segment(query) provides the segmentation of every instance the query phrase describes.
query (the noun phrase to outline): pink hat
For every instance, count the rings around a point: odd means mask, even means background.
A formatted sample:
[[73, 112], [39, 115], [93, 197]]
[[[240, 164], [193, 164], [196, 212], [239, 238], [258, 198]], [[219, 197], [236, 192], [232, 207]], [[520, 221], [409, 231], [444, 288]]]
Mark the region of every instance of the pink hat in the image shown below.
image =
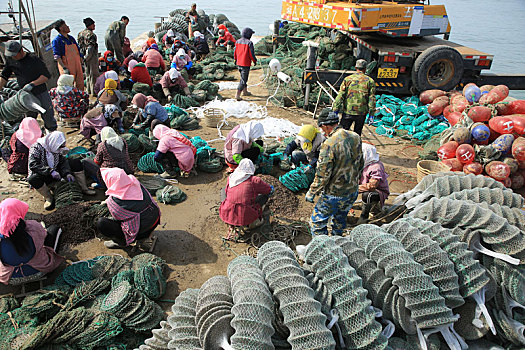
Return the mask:
[[17, 199], [13, 198], [7, 198], [0, 203], [0, 233], [5, 237], [9, 237], [16, 228], [21, 220], [23, 219], [28, 211], [28, 204]]
[[131, 72], [132, 70], [138, 63], [136, 60], [132, 59], [128, 64], [128, 71]]
[[19, 128], [16, 132], [16, 138], [21, 142], [29, 149], [35, 142], [36, 144], [37, 139], [41, 137], [42, 133], [39, 125], [36, 119], [31, 117], [27, 117], [22, 120], [19, 126]]
[[139, 181], [132, 175], [127, 175], [123, 169], [119, 168], [101, 168], [101, 175], [107, 187], [106, 195], [118, 198], [122, 200], [142, 200], [143, 196], [142, 189]]

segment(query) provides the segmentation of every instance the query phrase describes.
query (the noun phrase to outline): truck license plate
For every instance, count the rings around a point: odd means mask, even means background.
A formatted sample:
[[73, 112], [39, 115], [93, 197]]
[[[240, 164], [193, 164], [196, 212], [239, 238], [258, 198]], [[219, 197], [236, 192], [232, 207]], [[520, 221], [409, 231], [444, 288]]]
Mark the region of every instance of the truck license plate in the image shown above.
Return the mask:
[[377, 77], [379, 78], [394, 79], [398, 77], [399, 69], [400, 68], [379, 68]]

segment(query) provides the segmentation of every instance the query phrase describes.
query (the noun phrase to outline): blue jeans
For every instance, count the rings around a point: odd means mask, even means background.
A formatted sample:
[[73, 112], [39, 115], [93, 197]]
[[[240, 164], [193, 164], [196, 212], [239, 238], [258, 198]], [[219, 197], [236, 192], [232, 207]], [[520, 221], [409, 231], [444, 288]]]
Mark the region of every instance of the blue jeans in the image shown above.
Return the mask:
[[336, 197], [322, 193], [314, 208], [311, 218], [310, 225], [312, 235], [328, 235], [328, 224], [331, 218], [332, 222], [332, 235], [342, 235], [343, 231], [346, 227], [346, 219], [349, 212], [357, 198], [358, 194], [357, 191], [350, 195], [343, 197]]
[[308, 160], [306, 154], [301, 150], [295, 150], [292, 152], [291, 159], [292, 163], [297, 167], [301, 165], [302, 164], [308, 164]]

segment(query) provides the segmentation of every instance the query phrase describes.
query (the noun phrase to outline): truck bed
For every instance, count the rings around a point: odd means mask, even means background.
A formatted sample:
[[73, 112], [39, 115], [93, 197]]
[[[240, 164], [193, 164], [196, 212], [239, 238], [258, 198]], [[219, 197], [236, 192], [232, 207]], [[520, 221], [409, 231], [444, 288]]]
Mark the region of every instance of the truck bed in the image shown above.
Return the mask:
[[377, 34], [363, 34], [359, 35], [348, 33], [351, 37], [360, 39], [365, 42], [378, 51], [383, 52], [390, 52], [405, 53], [413, 55], [415, 53], [420, 53], [432, 46], [439, 45], [446, 45], [454, 48], [463, 56], [485, 56], [492, 57], [494, 56], [475, 49], [433, 36], [417, 37], [407, 37], [393, 38], [384, 36]]

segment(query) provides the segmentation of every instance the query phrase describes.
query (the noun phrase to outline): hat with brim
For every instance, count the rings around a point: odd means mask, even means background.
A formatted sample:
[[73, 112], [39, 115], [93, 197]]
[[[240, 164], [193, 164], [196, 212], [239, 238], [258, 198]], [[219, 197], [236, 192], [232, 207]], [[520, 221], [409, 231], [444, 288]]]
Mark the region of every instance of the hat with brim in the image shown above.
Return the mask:
[[22, 45], [17, 41], [13, 40], [9, 41], [5, 44], [5, 56], [10, 57], [16, 56], [20, 51], [22, 49]]
[[329, 108], [324, 108], [326, 109], [323, 109], [318, 118], [317, 124], [320, 126], [325, 125], [337, 124], [339, 122], [339, 118], [337, 114]]

